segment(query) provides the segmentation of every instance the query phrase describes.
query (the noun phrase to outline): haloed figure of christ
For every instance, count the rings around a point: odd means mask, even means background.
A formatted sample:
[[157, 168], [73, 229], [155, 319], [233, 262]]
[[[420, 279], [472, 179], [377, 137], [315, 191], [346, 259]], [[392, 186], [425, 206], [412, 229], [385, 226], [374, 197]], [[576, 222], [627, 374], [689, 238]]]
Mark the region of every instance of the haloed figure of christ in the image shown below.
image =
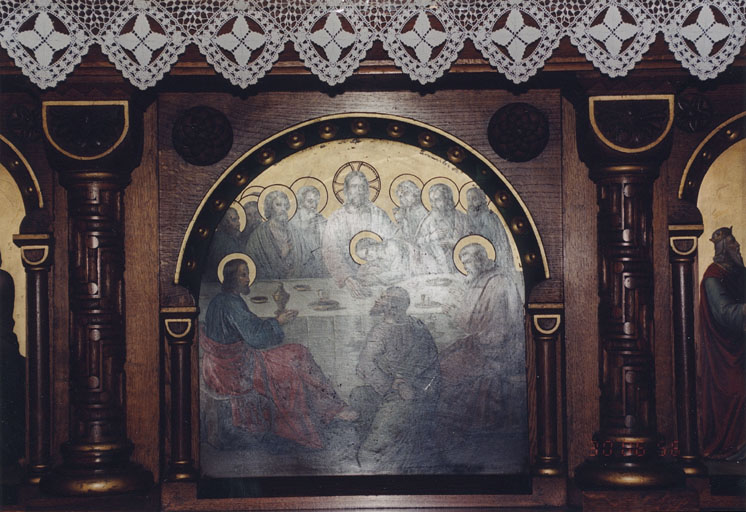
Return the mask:
[[[25, 392], [25, 359], [20, 355], [18, 342], [14, 330], [14, 322], [13, 317], [15, 294], [15, 289], [12, 276], [7, 272], [0, 269], [0, 378], [0, 426], [0, 439], [2, 443], [2, 466], [4, 471], [13, 468], [24, 454]], [[0, 266], [3, 258], [0, 254]]]
[[700, 295], [700, 310], [702, 369], [702, 406], [703, 410], [702, 427], [702, 439], [703, 453], [707, 458], [734, 461], [746, 460], [746, 270], [740, 251], [740, 246], [733, 235], [731, 228], [724, 227], [716, 230], [710, 239], [715, 245], [715, 256], [703, 276]]
[[323, 448], [321, 431], [332, 419], [351, 420], [358, 417], [337, 395], [332, 384], [319, 367], [310, 352], [300, 344], [283, 344], [284, 334], [282, 326], [294, 320], [297, 314], [295, 310], [283, 310], [275, 318], [261, 319], [251, 312], [241, 296], [250, 294], [250, 274], [248, 266], [241, 258], [235, 258], [224, 265], [222, 290], [210, 301], [204, 321], [205, 325], [200, 342], [203, 353], [201, 364], [202, 377], [206, 386], [215, 393], [231, 397], [232, 425], [248, 434], [271, 435], [311, 448]]

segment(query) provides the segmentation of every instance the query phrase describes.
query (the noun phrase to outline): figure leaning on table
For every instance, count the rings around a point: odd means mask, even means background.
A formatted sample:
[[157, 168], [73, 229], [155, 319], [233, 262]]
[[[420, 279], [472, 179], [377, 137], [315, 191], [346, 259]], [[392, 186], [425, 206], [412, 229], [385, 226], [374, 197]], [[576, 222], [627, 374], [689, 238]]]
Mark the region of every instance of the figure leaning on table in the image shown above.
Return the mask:
[[203, 351], [201, 370], [204, 383], [215, 393], [231, 396], [232, 424], [253, 434], [270, 433], [310, 448], [323, 448], [320, 429], [333, 419], [352, 420], [358, 416], [337, 395], [331, 382], [323, 373], [307, 349], [299, 344], [283, 344], [284, 334], [281, 326], [293, 320], [298, 311], [286, 310], [278, 314], [276, 318], [262, 319], [250, 311], [241, 296], [250, 293], [250, 276], [247, 264], [239, 258], [225, 263], [222, 291], [210, 301], [206, 314], [200, 344]]

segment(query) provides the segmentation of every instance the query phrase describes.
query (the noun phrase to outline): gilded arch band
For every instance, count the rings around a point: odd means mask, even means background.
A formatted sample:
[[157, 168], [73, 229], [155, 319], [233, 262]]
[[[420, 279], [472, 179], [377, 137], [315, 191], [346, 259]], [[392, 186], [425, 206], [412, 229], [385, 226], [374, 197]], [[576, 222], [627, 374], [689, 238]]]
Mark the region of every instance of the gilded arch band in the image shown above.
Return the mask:
[[[358, 142], [367, 140], [396, 142], [415, 148], [423, 154], [443, 161], [472, 180], [489, 197], [491, 209], [499, 214], [506, 228], [516, 263], [522, 269], [526, 291], [549, 276], [547, 259], [539, 232], [527, 207], [516, 191], [502, 174], [490, 161], [464, 142], [440, 129], [411, 119], [389, 115], [365, 113], [344, 113], [310, 120], [291, 127], [266, 139], [252, 148], [230, 166], [208, 191], [194, 214], [183, 240], [178, 257], [174, 282], [188, 288], [195, 297], [199, 297], [199, 285], [211, 240], [217, 226], [230, 206], [254, 179], [286, 158], [313, 147], [338, 141]], [[336, 185], [327, 190], [330, 198]], [[455, 203], [460, 200], [456, 194]]]

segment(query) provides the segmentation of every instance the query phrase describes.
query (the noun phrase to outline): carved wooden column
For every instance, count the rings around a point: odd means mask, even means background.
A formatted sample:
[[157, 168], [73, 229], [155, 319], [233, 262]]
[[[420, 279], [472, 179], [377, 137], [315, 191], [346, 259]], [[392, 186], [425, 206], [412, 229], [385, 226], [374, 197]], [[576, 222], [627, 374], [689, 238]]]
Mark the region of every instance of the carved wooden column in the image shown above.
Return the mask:
[[578, 144], [580, 154], [590, 171], [590, 177], [597, 185], [598, 217], [599, 325], [600, 429], [593, 437], [598, 453], [576, 469], [576, 482], [582, 489], [605, 488], [649, 488], [670, 486], [681, 482], [683, 475], [680, 470], [665, 463], [658, 453], [659, 434], [656, 429], [654, 360], [652, 351], [653, 333], [653, 284], [652, 225], [653, 182], [658, 177], [660, 165], [670, 151], [670, 129], [673, 119], [673, 97], [669, 95], [650, 96], [589, 97], [587, 116], [579, 115]]
[[162, 308], [161, 313], [162, 332], [170, 350], [171, 427], [170, 432], [171, 442], [169, 462], [166, 479], [172, 481], [194, 481], [198, 476], [192, 457], [192, 393], [191, 350], [195, 333], [196, 321], [199, 311], [197, 307], [176, 307], [172, 308]]
[[677, 436], [679, 451], [679, 460], [688, 476], [703, 476], [707, 474], [707, 469], [700, 457], [698, 435], [696, 387], [696, 357], [694, 341], [694, 291], [693, 268], [697, 252], [697, 241], [703, 230], [702, 225], [670, 225], [669, 230], [669, 257], [672, 273], [674, 348], [674, 355], [677, 421]]
[[152, 483], [152, 475], [129, 460], [133, 447], [126, 434], [125, 338], [123, 196], [131, 172], [140, 160], [142, 139], [139, 115], [132, 115], [129, 101], [48, 102], [43, 103], [43, 125], [50, 163], [59, 172], [60, 182], [68, 191], [70, 336], [70, 440], [62, 446], [64, 463], [41, 482], [46, 491], [68, 495], [90, 495], [125, 492], [147, 488]]
[[27, 480], [33, 484], [38, 484], [42, 476], [46, 475], [51, 469], [51, 411], [49, 321], [49, 297], [48, 293], [49, 273], [53, 260], [53, 240], [51, 234], [20, 234], [13, 237], [14, 243], [21, 248], [22, 262], [26, 272], [27, 349], [28, 459], [28, 471]]
[[559, 448], [559, 427], [560, 417], [557, 396], [560, 385], [557, 375], [559, 353], [561, 349], [562, 317], [561, 305], [537, 304], [529, 304], [532, 332], [535, 344], [537, 413], [537, 454], [533, 469], [534, 474], [545, 476], [556, 476], [562, 474], [564, 470]]

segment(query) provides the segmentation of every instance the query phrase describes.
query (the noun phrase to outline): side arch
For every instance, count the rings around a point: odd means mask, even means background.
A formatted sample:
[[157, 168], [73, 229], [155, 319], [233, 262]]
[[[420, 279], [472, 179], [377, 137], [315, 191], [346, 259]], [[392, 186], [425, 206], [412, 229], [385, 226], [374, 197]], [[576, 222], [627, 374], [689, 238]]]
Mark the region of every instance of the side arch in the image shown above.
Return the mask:
[[29, 163], [22, 153], [4, 136], [0, 133], [0, 165], [6, 168], [15, 181], [21, 193], [24, 205], [25, 212], [27, 215], [36, 210], [43, 208], [44, 204], [42, 193], [39, 183], [33, 170]]
[[700, 189], [705, 176], [713, 162], [733, 145], [746, 138], [746, 110], [726, 120], [708, 134], [693, 152], [688, 161], [681, 178], [678, 191], [678, 199], [685, 201], [696, 206]]
[[540, 234], [526, 205], [509, 182], [489, 160], [461, 140], [438, 128], [407, 118], [390, 115], [363, 113], [345, 113], [313, 119], [296, 125], [275, 134], [256, 145], [234, 162], [209, 189], [195, 212], [184, 236], [177, 260], [174, 282], [188, 288], [195, 298], [199, 297], [199, 287], [204, 264], [215, 229], [233, 201], [249, 183], [270, 167], [302, 150], [337, 141], [370, 139], [399, 142], [415, 148], [422, 153], [446, 161], [473, 180], [490, 199], [508, 227], [507, 233], [522, 270], [527, 293], [542, 280], [549, 278], [548, 262]]

